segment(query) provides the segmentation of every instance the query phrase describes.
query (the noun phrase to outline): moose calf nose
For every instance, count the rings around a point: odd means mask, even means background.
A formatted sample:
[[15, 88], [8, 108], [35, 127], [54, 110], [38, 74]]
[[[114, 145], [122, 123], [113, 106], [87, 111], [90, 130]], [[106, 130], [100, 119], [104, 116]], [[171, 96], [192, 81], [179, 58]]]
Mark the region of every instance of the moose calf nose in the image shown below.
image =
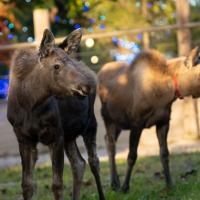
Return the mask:
[[78, 87], [79, 88], [77, 89], [81, 91], [84, 96], [85, 94], [85, 96], [89, 94], [91, 89], [89, 85], [82, 85]]
[[91, 89], [90, 86], [86, 85], [84, 86], [82, 86], [82, 92], [87, 95], [89, 94]]

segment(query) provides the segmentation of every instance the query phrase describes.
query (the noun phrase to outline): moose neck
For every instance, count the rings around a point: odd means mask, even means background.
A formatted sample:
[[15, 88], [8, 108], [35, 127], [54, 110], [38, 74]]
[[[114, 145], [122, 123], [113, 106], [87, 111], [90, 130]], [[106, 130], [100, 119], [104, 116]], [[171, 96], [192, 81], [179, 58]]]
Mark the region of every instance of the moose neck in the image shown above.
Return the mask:
[[189, 96], [198, 97], [200, 96], [200, 66], [196, 66], [186, 72], [182, 73], [178, 73], [177, 76], [177, 81], [180, 92], [183, 97]]
[[29, 75], [22, 80], [18, 80], [17, 78], [13, 77], [13, 79], [11, 79], [11, 85], [10, 87], [12, 91], [11, 94], [15, 93], [14, 94], [17, 99], [17, 101], [20, 105], [26, 109], [31, 109], [41, 102], [43, 101], [50, 96], [47, 85], [45, 81], [45, 77], [43, 73], [43, 70], [36, 66]]

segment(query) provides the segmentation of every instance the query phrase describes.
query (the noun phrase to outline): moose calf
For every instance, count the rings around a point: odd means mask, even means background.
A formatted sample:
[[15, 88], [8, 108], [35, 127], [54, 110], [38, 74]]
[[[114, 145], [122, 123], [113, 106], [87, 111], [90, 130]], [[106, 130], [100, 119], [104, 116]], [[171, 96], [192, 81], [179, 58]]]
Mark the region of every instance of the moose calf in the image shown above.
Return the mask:
[[95, 77], [91, 70], [82, 63], [71, 58], [70, 54], [76, 51], [79, 45], [82, 34], [80, 30], [73, 31], [60, 45], [56, 46], [53, 34], [49, 30], [45, 30], [39, 51], [33, 50], [23, 49], [16, 52], [13, 58], [10, 74], [10, 84], [8, 96], [8, 109], [7, 113], [8, 119], [13, 127], [19, 146], [22, 164], [22, 182], [23, 196], [24, 200], [31, 200], [34, 192], [34, 186], [32, 178], [34, 168], [37, 158], [37, 144], [40, 142], [49, 147], [51, 155], [53, 176], [53, 181], [52, 188], [55, 200], [63, 200], [63, 180], [64, 148], [72, 167], [74, 181], [73, 190], [73, 199], [77, 200], [79, 196], [80, 187], [84, 172], [85, 162], [80, 154], [76, 144], [76, 137], [82, 134], [88, 153], [89, 164], [95, 177], [100, 199], [104, 200], [99, 173], [99, 162], [96, 153], [96, 129], [97, 125], [93, 109], [95, 97], [96, 85]]
[[195, 48], [187, 58], [183, 58], [177, 59], [167, 62], [165, 58], [156, 51], [152, 50], [140, 53], [130, 65], [122, 62], [114, 62], [106, 64], [103, 66], [98, 75], [98, 91], [102, 105], [101, 110], [106, 129], [105, 141], [106, 141], [109, 156], [111, 179], [111, 185], [113, 189], [117, 190], [120, 188], [120, 184], [115, 161], [115, 145], [122, 129], [130, 130], [128, 164], [124, 182], [121, 189], [125, 192], [129, 190], [129, 184], [132, 170], [137, 158], [137, 150], [140, 137], [143, 129], [155, 125], [160, 148], [160, 156], [164, 171], [167, 186], [170, 187], [172, 183], [169, 168], [169, 153], [167, 143], [167, 137], [169, 126], [172, 103], [179, 97], [180, 98], [187, 96], [200, 97], [200, 65], [196, 65], [200, 63], [200, 57], [198, 48]]

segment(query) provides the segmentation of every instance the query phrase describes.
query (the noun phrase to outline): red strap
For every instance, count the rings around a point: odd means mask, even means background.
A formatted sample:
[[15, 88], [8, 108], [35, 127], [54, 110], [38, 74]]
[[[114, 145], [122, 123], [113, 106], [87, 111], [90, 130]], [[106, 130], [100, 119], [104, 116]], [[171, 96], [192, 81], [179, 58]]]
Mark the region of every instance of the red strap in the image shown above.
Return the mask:
[[176, 75], [174, 75], [173, 78], [173, 82], [174, 84], [176, 97], [180, 98], [178, 99], [183, 99], [183, 97], [180, 92], [178, 82]]

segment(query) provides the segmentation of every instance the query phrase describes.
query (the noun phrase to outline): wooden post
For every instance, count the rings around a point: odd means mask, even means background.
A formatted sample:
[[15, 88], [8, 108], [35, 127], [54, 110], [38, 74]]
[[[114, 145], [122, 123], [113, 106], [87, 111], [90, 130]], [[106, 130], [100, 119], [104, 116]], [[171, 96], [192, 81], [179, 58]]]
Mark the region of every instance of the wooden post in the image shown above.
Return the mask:
[[49, 29], [50, 28], [49, 11], [47, 9], [43, 9], [39, 8], [40, 9], [36, 9], [33, 11], [33, 15], [34, 31], [35, 41], [41, 41], [43, 34], [44, 29], [47, 28]]
[[[179, 56], [184, 56], [188, 55], [188, 54], [191, 49], [191, 33], [189, 28], [182, 28], [177, 31], [178, 50]], [[177, 24], [183, 26], [187, 23], [189, 22], [190, 12], [190, 8], [189, 1], [187, 0], [176, 0], [176, 12]], [[199, 118], [198, 101], [196, 100], [192, 100], [190, 103], [194, 102], [193, 103], [194, 111], [196, 126], [197, 137], [200, 138], [200, 131]], [[187, 120], [185, 123], [185, 127], [187, 127], [188, 127], [187, 123], [189, 123]], [[187, 128], [186, 129], [186, 131], [192, 132]], [[185, 102], [185, 103], [189, 103], [189, 102]]]
[[[178, 50], [179, 56], [186, 56], [189, 52], [191, 48], [191, 33], [189, 28], [182, 28], [177, 31]], [[190, 10], [189, 1], [187, 0], [176, 0], [176, 14], [177, 24], [182, 26], [187, 23], [189, 22]]]
[[[143, 47], [144, 49], [148, 49], [150, 45], [149, 38], [149, 33], [148, 32], [144, 32], [143, 35]], [[148, 12], [147, 7], [147, 0], [142, 0], [142, 13], [145, 19], [147, 19]]]

